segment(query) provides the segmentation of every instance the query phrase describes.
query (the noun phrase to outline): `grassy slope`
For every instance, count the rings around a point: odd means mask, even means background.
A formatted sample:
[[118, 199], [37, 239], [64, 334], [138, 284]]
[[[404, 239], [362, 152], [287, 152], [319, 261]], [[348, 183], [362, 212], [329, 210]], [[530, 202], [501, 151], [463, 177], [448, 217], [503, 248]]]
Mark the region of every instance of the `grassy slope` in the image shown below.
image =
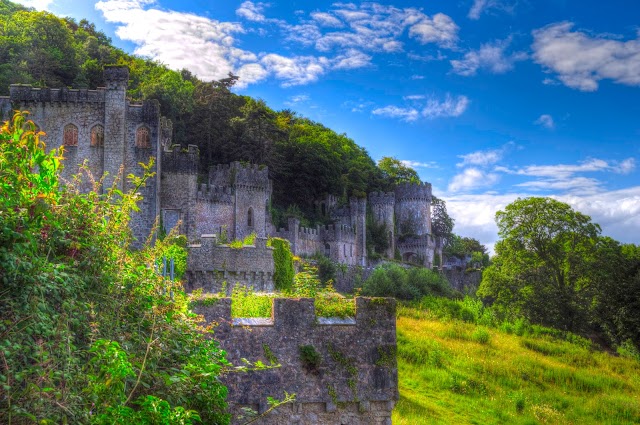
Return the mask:
[[419, 310], [404, 307], [399, 310], [398, 327], [398, 363], [400, 379], [400, 400], [394, 411], [393, 423], [397, 425], [412, 424], [640, 424], [640, 362], [592, 351], [567, 342], [538, 337], [522, 337], [458, 321], [435, 320]]

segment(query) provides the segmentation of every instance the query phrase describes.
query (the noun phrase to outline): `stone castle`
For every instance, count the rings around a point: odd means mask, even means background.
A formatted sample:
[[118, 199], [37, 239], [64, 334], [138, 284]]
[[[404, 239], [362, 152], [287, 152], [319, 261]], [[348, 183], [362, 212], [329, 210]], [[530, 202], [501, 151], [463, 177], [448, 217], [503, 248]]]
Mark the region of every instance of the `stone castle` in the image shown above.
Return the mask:
[[[139, 245], [148, 238], [158, 217], [167, 233], [180, 223], [179, 232], [186, 235], [191, 244], [188, 268], [188, 287], [217, 291], [224, 282], [245, 284], [260, 290], [273, 290], [273, 263], [270, 250], [265, 244], [266, 238], [273, 236], [289, 239], [294, 255], [305, 256], [322, 253], [336, 262], [349, 266], [367, 267], [366, 231], [367, 213], [375, 223], [385, 225], [390, 244], [384, 256], [431, 267], [435, 256], [441, 248], [431, 233], [431, 187], [430, 183], [398, 185], [393, 193], [370, 193], [367, 199], [351, 198], [345, 206], [333, 195], [316, 202], [318, 213], [333, 224], [309, 228], [301, 226], [299, 220], [290, 217], [287, 227], [277, 229], [272, 225], [269, 212], [272, 186], [267, 167], [238, 163], [217, 165], [210, 168], [205, 183], [198, 183], [200, 172], [198, 147], [191, 145], [186, 148], [172, 144], [172, 123], [160, 115], [159, 104], [154, 99], [135, 104], [126, 98], [129, 75], [127, 67], [113, 66], [104, 69], [105, 87], [92, 90], [34, 88], [29, 85], [11, 85], [9, 97], [0, 97], [0, 118], [7, 120], [13, 109], [29, 110], [36, 125], [47, 133], [44, 140], [51, 149], [64, 146], [65, 166], [62, 177], [67, 180], [78, 172], [83, 162], [96, 178], [106, 174], [104, 188], [116, 184], [123, 190], [130, 189], [127, 180], [116, 176], [143, 175], [142, 165], [153, 158], [155, 175], [141, 190], [143, 200], [131, 223], [135, 244]], [[257, 235], [255, 247], [239, 250], [230, 249], [224, 242], [243, 238], [253, 233]]]
[[[269, 214], [272, 184], [266, 167], [236, 163], [215, 166], [208, 170], [206, 182], [199, 184], [199, 154], [196, 146], [183, 147], [172, 144], [172, 123], [160, 115], [159, 103], [154, 99], [135, 104], [126, 98], [129, 75], [127, 67], [113, 66], [104, 70], [105, 87], [89, 90], [34, 88], [29, 85], [11, 85], [9, 97], [0, 97], [0, 121], [10, 119], [13, 110], [28, 110], [37, 127], [47, 133], [43, 138], [49, 148], [64, 147], [65, 166], [61, 178], [68, 180], [86, 167], [95, 178], [104, 177], [104, 188], [115, 186], [122, 190], [131, 189], [131, 184], [121, 176], [144, 174], [143, 164], [154, 161], [151, 171], [156, 173], [140, 191], [143, 198], [139, 211], [132, 216], [131, 225], [136, 245], [140, 246], [150, 235], [158, 218], [166, 232], [175, 229], [189, 238], [186, 290], [202, 288], [207, 292], [219, 292], [224, 282], [253, 286], [255, 290], [272, 291], [274, 267], [272, 249], [265, 244], [269, 236], [288, 238], [296, 255], [325, 254], [336, 262], [352, 267], [367, 266], [366, 232], [367, 218], [385, 226], [388, 233], [389, 247], [385, 255], [431, 267], [438, 246], [431, 234], [430, 210], [431, 185], [400, 185], [392, 193], [371, 193], [367, 199], [352, 199], [342, 206], [336, 197], [328, 196], [316, 204], [320, 214], [334, 224], [310, 228], [302, 227], [297, 219], [289, 218], [287, 228], [274, 229]], [[395, 305], [393, 300], [357, 298], [355, 319], [324, 319], [315, 317], [312, 299], [275, 299], [271, 320], [231, 319], [229, 298], [195, 308], [210, 322], [219, 323], [215, 334], [231, 361], [239, 363], [243, 358], [277, 360], [283, 367], [258, 374], [232, 374], [224, 378], [229, 390], [231, 410], [249, 406], [265, 411], [265, 396], [282, 396], [281, 391], [296, 392], [296, 402], [270, 415], [259, 423], [324, 424], [390, 424], [393, 407], [398, 398], [396, 356]], [[254, 245], [235, 250], [226, 242], [246, 237], [256, 233]], [[318, 364], [306, 365], [300, 347], [312, 347], [318, 354]], [[93, 189], [91, 177], [81, 181], [84, 191]]]

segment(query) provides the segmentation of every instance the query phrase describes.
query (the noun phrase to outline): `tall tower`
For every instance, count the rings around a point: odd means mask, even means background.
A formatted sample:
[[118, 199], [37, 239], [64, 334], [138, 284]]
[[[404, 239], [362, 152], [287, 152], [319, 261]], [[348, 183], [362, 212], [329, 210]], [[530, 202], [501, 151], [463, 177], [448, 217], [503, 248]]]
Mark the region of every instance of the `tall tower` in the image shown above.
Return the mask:
[[349, 199], [350, 205], [351, 223], [355, 230], [356, 234], [355, 244], [356, 264], [362, 266], [366, 266], [367, 262], [366, 249], [366, 198], [354, 198]]
[[[104, 172], [108, 173], [104, 183], [104, 188], [110, 188], [118, 175], [120, 168], [125, 162], [126, 117], [126, 90], [128, 85], [129, 71], [126, 66], [109, 66], [104, 68], [104, 78], [106, 87], [105, 96], [104, 139]], [[124, 176], [118, 184], [118, 188], [122, 190], [123, 186]]]
[[404, 183], [397, 186], [395, 190], [395, 212], [398, 234], [398, 236], [409, 235], [414, 235], [414, 236], [431, 234], [431, 217], [430, 208], [432, 196], [432, 189], [430, 183], [424, 182], [419, 184], [409, 183]]
[[395, 250], [395, 215], [394, 211], [395, 201], [395, 194], [392, 192], [387, 193], [381, 192], [373, 192], [369, 194], [369, 203], [373, 221], [378, 225], [384, 225], [389, 244], [388, 248], [384, 254], [387, 258], [393, 258]]

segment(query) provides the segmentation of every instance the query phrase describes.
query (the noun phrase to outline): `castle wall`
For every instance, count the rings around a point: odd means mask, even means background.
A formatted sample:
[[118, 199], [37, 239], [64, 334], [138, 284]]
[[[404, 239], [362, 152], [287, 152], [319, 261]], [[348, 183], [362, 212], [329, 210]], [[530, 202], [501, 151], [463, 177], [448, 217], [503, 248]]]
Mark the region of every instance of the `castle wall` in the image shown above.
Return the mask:
[[[271, 413], [257, 423], [265, 425], [286, 424], [327, 424], [374, 425], [391, 424], [391, 411], [398, 398], [397, 383], [395, 300], [357, 297], [355, 319], [332, 319], [316, 318], [312, 299], [274, 299], [271, 319], [233, 319], [230, 313], [231, 299], [224, 298], [211, 305], [194, 305], [194, 310], [205, 317], [206, 322], [220, 324], [215, 331], [215, 336], [233, 364], [242, 364], [242, 357], [252, 361], [262, 360], [267, 365], [274, 358], [281, 367], [264, 371], [228, 374], [222, 380], [229, 390], [228, 400], [232, 412], [238, 412], [244, 405], [261, 412], [266, 410], [267, 396], [280, 397], [286, 392], [296, 394], [296, 402]], [[321, 356], [316, 368], [303, 361], [300, 349], [303, 345], [312, 347]]]
[[366, 198], [352, 198], [350, 201], [351, 225], [355, 228], [356, 237], [355, 244], [355, 264], [365, 266], [367, 261], [366, 256]]
[[200, 244], [195, 244], [188, 247], [189, 254], [187, 262], [186, 287], [188, 291], [201, 288], [206, 292], [216, 293], [220, 291], [225, 283], [229, 295], [235, 285], [252, 287], [257, 291], [270, 292], [274, 290], [273, 274], [274, 272], [273, 249], [266, 246], [266, 238], [256, 238], [255, 246], [245, 246], [240, 249], [235, 249], [225, 245], [218, 244], [215, 235], [202, 235]]
[[235, 210], [233, 189], [230, 187], [224, 187], [212, 186], [201, 184], [198, 188], [196, 203], [196, 233], [198, 237], [203, 234], [214, 234], [221, 235], [225, 233], [228, 240], [234, 239], [234, 225], [235, 221], [234, 214]]

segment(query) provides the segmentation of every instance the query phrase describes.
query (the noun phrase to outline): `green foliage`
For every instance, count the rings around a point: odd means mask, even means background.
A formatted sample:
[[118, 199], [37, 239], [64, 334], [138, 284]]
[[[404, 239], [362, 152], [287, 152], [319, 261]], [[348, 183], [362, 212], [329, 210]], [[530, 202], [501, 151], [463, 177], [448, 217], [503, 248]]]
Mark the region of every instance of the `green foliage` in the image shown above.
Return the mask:
[[[155, 412], [161, 412], [163, 423], [188, 423], [200, 417], [205, 423], [227, 423], [228, 417], [224, 412], [226, 391], [217, 377], [228, 364], [216, 342], [205, 337], [195, 315], [189, 311], [186, 297], [179, 284], [167, 282], [155, 272], [156, 250], [148, 249], [135, 252], [128, 251], [128, 242], [132, 240], [129, 219], [140, 197], [134, 194], [145, 178], [133, 182], [134, 191], [125, 193], [113, 188], [81, 194], [71, 181], [66, 187], [58, 187], [59, 152], [47, 153], [32, 123], [25, 122], [24, 114], [17, 113], [11, 123], [6, 123], [0, 131], [0, 250], [0, 293], [4, 294], [0, 308], [0, 356], [3, 366], [0, 371], [3, 395], [0, 399], [0, 423], [161, 423]], [[173, 302], [164, 291], [166, 287], [174, 293]]]
[[316, 261], [317, 265], [317, 271], [318, 277], [320, 281], [323, 285], [331, 284], [335, 281], [337, 270], [337, 266], [335, 262], [326, 256], [322, 254], [318, 254], [313, 257]]
[[432, 196], [431, 207], [432, 231], [435, 236], [448, 240], [451, 238], [455, 220], [449, 216], [446, 206], [446, 202], [439, 198]]
[[288, 240], [279, 238], [269, 238], [267, 245], [273, 247], [274, 269], [274, 283], [277, 290], [284, 291], [292, 290], [294, 278], [293, 255], [290, 248], [290, 244]]
[[155, 247], [157, 261], [156, 265], [159, 270], [163, 267], [162, 259], [167, 258], [167, 267], [169, 267], [170, 261], [172, 258], [174, 261], [174, 272], [176, 280], [182, 280], [187, 267], [187, 259], [186, 238], [183, 234], [179, 236], [170, 236], [156, 242]]
[[310, 371], [314, 371], [318, 369], [322, 361], [321, 356], [312, 345], [300, 345], [299, 350], [300, 359], [304, 368]]
[[394, 186], [401, 183], [413, 183], [417, 184], [421, 183], [420, 179], [416, 171], [396, 158], [392, 157], [383, 157], [378, 162], [378, 167], [383, 171], [384, 175], [390, 182]]
[[273, 295], [256, 294], [252, 288], [244, 287], [246, 286], [236, 285], [233, 289], [231, 299], [231, 311], [232, 317], [242, 318], [263, 317], [271, 317], [273, 300]]
[[367, 296], [386, 297], [393, 297], [404, 300], [412, 300], [419, 299], [427, 295], [451, 295], [452, 291], [447, 280], [436, 272], [422, 268], [414, 267], [407, 269], [394, 264], [386, 264], [376, 268], [371, 275], [364, 283], [362, 293]]

